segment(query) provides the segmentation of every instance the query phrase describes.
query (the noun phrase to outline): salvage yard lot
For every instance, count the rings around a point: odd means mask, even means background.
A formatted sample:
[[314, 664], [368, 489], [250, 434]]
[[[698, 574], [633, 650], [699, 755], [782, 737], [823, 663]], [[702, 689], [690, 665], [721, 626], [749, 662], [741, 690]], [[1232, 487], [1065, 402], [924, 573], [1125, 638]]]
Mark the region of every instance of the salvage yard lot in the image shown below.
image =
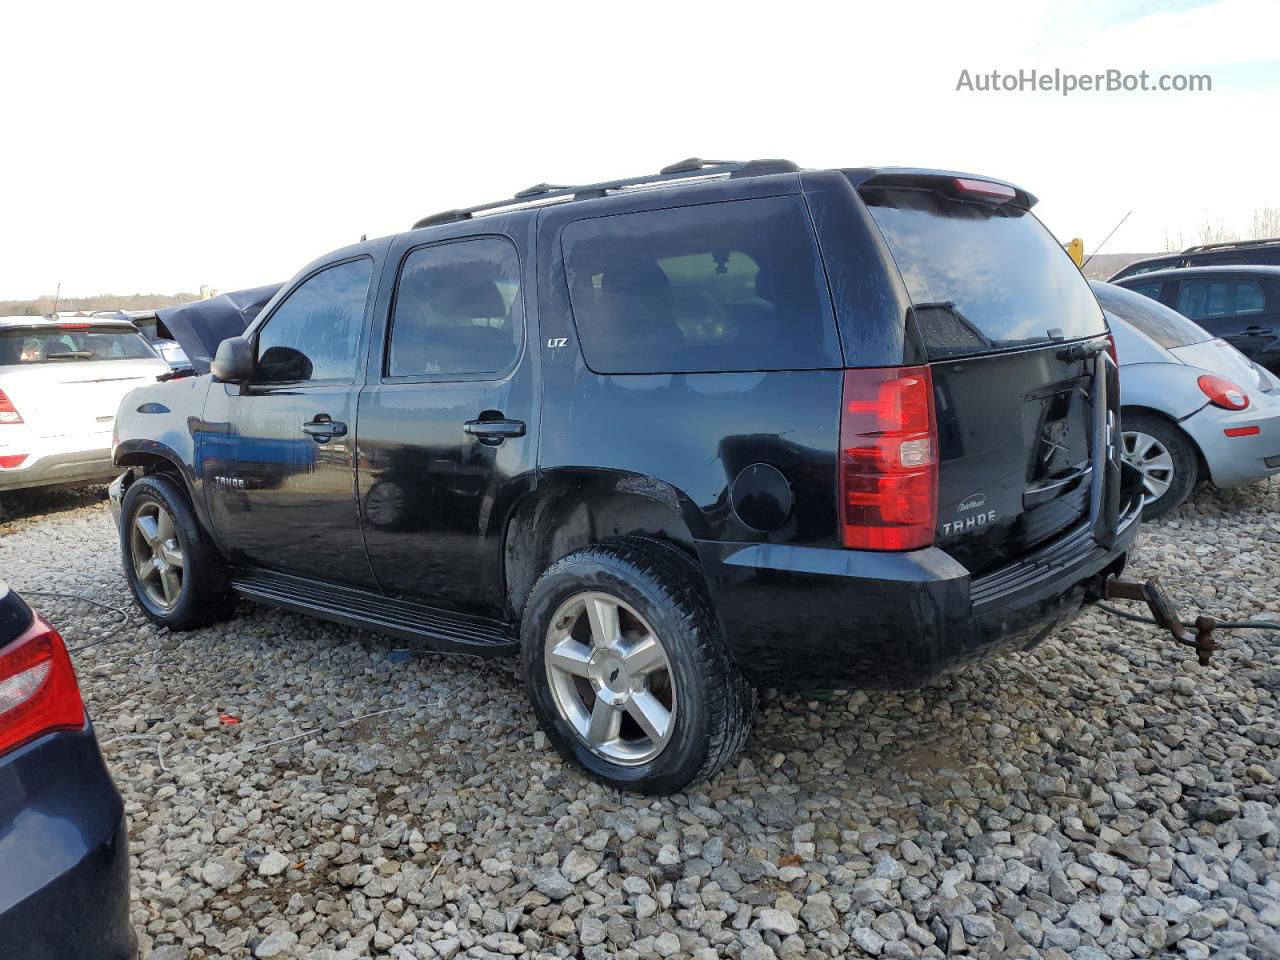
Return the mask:
[[[390, 639], [244, 603], [236, 621], [182, 635], [150, 627], [130, 602], [106, 505], [90, 493], [46, 493], [12, 505], [18, 517], [0, 526], [0, 571], [18, 591], [73, 591], [120, 608], [128, 619], [77, 601], [30, 596], [67, 637], [107, 761], [126, 799], [134, 865], [134, 921], [150, 958], [554, 956], [931, 956], [1120, 958], [1280, 955], [1280, 635], [1237, 632], [1209, 669], [1147, 629], [1092, 613], [1038, 650], [972, 669], [918, 692], [767, 697], [744, 755], [714, 780], [668, 800], [619, 795], [588, 780], [548, 750], [510, 663], [421, 654], [398, 662]], [[1223, 493], [1207, 490], [1146, 532], [1130, 573], [1160, 577], [1182, 606], [1238, 618], [1280, 608], [1280, 483]]]

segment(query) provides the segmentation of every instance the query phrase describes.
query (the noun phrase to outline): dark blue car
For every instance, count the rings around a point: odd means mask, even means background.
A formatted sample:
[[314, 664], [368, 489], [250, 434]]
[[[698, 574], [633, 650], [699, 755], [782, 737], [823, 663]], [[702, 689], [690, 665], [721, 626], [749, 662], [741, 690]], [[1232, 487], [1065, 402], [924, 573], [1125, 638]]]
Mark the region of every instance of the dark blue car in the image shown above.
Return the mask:
[[68, 652], [59, 634], [14, 593], [0, 582], [0, 953], [8, 960], [127, 960], [137, 955], [136, 939], [130, 924], [127, 834], [122, 800], [107, 771], [83, 703]]

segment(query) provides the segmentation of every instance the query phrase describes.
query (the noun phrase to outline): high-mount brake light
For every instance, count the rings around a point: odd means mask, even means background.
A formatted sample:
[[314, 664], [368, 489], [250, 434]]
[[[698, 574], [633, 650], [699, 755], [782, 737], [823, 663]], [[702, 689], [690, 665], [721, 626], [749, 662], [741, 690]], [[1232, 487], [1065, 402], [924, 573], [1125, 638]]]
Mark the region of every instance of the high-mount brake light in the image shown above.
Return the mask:
[[961, 193], [978, 197], [984, 199], [1002, 202], [1016, 198], [1017, 194], [1015, 189], [1006, 185], [983, 180], [968, 178], [953, 178], [953, 186]]
[[914, 367], [851, 369], [844, 371], [840, 436], [839, 481], [842, 542], [846, 548], [876, 550], [910, 550], [932, 545], [935, 536], [938, 483], [938, 443], [930, 367]]
[[42, 735], [59, 730], [80, 730], [85, 724], [84, 708], [68, 652], [59, 634], [37, 615], [28, 630], [0, 653], [0, 755]]
[[24, 420], [14, 404], [1, 388], [0, 390], [0, 425], [11, 424], [22, 424]]
[[1202, 392], [1209, 398], [1209, 402], [1215, 406], [1229, 410], [1237, 411], [1246, 409], [1250, 404], [1248, 394], [1240, 387], [1226, 378], [1210, 374], [1199, 376], [1197, 383]]
[[66, 330], [87, 330], [91, 328], [93, 324], [87, 323], [68, 323], [64, 322], [59, 324], [59, 329]]

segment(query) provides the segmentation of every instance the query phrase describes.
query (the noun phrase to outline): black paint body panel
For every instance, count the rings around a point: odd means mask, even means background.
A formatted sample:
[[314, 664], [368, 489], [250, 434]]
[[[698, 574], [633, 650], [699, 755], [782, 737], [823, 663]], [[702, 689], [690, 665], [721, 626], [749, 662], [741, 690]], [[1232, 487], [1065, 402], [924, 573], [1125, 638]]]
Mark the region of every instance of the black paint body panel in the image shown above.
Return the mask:
[[[939, 522], [949, 521], [976, 490], [984, 490], [1002, 519], [984, 539], [941, 537], [935, 547], [905, 554], [842, 549], [837, 480], [843, 369], [605, 375], [589, 368], [579, 344], [560, 236], [567, 223], [584, 218], [779, 196], [802, 198], [821, 256], [845, 368], [925, 363], [903, 281], [848, 173], [805, 171], [664, 186], [441, 224], [350, 247], [319, 259], [286, 284], [245, 333], [251, 339], [295, 286], [327, 264], [368, 256], [375, 264], [356, 381], [348, 385], [254, 390], [197, 377], [135, 390], [120, 408], [116, 462], [137, 470], [170, 468], [185, 480], [200, 519], [250, 596], [457, 649], [509, 651], [530, 588], [545, 566], [583, 544], [624, 534], [672, 539], [699, 558], [732, 651], [752, 680], [777, 686], [910, 687], [981, 655], [1038, 641], [1075, 613], [1091, 579], [1121, 567], [1138, 525], [1131, 522], [1110, 549], [1068, 540], [1082, 516], [1074, 486], [1019, 543], [1010, 538], [1032, 513], [1023, 502], [1045, 417], [1033, 413], [1048, 382], [1070, 397], [1084, 368], [1047, 348], [934, 367], [943, 463]], [[390, 377], [384, 357], [399, 265], [418, 247], [474, 237], [504, 237], [518, 252], [524, 313], [523, 347], [510, 370], [482, 377]], [[349, 424], [349, 433], [320, 445], [301, 431], [303, 421], [322, 412]], [[499, 440], [477, 436], [464, 423], [507, 420], [523, 428]], [[1087, 431], [1069, 402], [1053, 414], [1075, 431], [1067, 453], [1076, 454]], [[955, 399], [996, 384], [991, 400]], [[161, 416], [138, 411], [154, 399], [172, 411]], [[976, 449], [987, 452], [973, 470], [962, 464]]]

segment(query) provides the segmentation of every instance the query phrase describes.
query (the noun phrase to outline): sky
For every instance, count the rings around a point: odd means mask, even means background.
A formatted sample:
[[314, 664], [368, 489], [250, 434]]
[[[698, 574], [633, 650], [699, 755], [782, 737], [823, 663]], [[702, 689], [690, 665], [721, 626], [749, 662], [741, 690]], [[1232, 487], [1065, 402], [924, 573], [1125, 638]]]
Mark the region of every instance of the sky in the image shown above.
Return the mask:
[[[692, 155], [715, 159], [785, 157], [808, 167], [902, 165], [971, 171], [1013, 181], [1041, 198], [1037, 212], [1062, 242], [1079, 235], [1090, 253], [1126, 213], [1131, 214], [1103, 252], [1162, 251], [1168, 237], [1192, 244], [1205, 221], [1244, 230], [1255, 208], [1280, 206], [1275, 119], [1280, 107], [1280, 0], [928, 3], [752, 2], [690, 4], [362, 2], [71, 3], [47, 0], [0, 11], [0, 78], [7, 145], [0, 157], [0, 298], [37, 297], [62, 285], [63, 296], [235, 289], [288, 278], [314, 257], [358, 239], [403, 231], [426, 213], [498, 199], [536, 182], [580, 183], [640, 174]], [[997, 92], [957, 89], [962, 75], [1037, 71], [1209, 74], [1210, 92]]]

